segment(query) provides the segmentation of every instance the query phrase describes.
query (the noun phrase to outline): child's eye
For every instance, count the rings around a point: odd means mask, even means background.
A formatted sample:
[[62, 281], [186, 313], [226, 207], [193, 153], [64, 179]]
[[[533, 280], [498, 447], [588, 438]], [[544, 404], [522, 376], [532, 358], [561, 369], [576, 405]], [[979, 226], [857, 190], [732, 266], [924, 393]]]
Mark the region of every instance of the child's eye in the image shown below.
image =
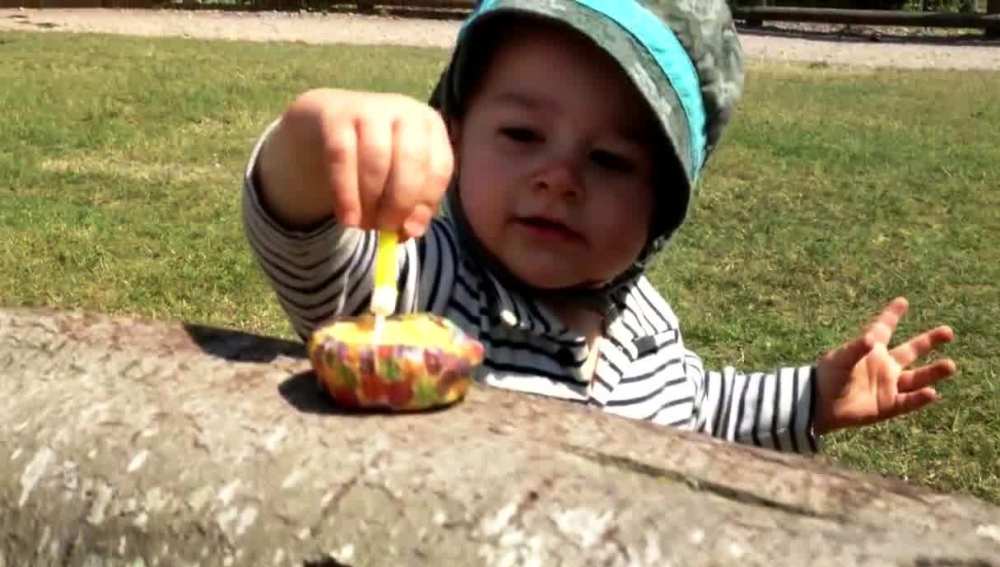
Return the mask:
[[501, 135], [513, 141], [524, 143], [539, 141], [541, 138], [540, 134], [535, 131], [528, 128], [516, 127], [505, 127], [500, 129]]
[[635, 170], [635, 164], [629, 159], [621, 155], [602, 150], [596, 150], [591, 152], [591, 160], [599, 166], [616, 172], [625, 173], [629, 173]]

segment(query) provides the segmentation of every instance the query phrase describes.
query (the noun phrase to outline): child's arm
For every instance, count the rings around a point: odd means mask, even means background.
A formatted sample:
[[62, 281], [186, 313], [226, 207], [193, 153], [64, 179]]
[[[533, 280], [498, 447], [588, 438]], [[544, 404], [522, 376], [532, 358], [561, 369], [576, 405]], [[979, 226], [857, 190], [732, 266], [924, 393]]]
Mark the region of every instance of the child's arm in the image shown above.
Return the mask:
[[[398, 230], [403, 237], [420, 236], [426, 229], [451, 176], [451, 148], [440, 117], [426, 105], [400, 96], [338, 91], [313, 91], [298, 98], [264, 135], [251, 156], [244, 187], [243, 216], [247, 238], [297, 332], [305, 338], [317, 324], [334, 315], [355, 313], [365, 309], [371, 289], [371, 268], [374, 252], [374, 234], [358, 228], [384, 227]], [[400, 250], [400, 310], [416, 310], [419, 258], [427, 254], [440, 264], [448, 259], [439, 257], [442, 227], [437, 228], [417, 245], [412, 238]]]
[[899, 320], [908, 307], [905, 299], [899, 298], [890, 303], [860, 337], [824, 355], [814, 367], [782, 368], [770, 372], [744, 373], [728, 368], [721, 372], [705, 371], [698, 356], [688, 351], [685, 363], [689, 377], [696, 385], [695, 430], [728, 440], [785, 450], [811, 452], [816, 450], [818, 435], [840, 428], [864, 425], [892, 418], [921, 408], [938, 399], [933, 384], [954, 374], [957, 368], [952, 360], [942, 359], [928, 365], [909, 369], [910, 365], [953, 337], [952, 329], [942, 326], [923, 333], [890, 350], [888, 344]]
[[816, 400], [815, 373], [812, 367], [783, 367], [764, 372], [742, 372], [728, 366], [721, 371], [705, 370], [698, 356], [688, 350], [685, 360], [687, 376], [695, 385], [694, 429], [712, 436], [740, 443], [786, 451], [813, 453], [818, 450], [819, 440], [813, 426]]

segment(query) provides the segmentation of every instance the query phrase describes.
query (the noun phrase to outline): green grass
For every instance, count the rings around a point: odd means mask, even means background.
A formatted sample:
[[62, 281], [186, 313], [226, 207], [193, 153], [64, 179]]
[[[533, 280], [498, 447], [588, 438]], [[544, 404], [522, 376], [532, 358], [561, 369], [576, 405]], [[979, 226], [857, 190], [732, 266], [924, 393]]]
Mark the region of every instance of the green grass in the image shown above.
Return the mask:
[[[876, 427], [829, 436], [827, 454], [845, 466], [902, 477], [943, 490], [967, 492], [1000, 504], [1000, 371], [994, 351], [1000, 340], [1000, 250], [993, 241], [1000, 232], [1000, 132], [1000, 73], [865, 71], [816, 66], [751, 65], [747, 92], [736, 119], [703, 184], [690, 221], [652, 268], [652, 275], [685, 323], [686, 339], [712, 366], [731, 365], [751, 369], [808, 361], [852, 335], [887, 299], [905, 293], [913, 305], [902, 334], [947, 321], [957, 330], [958, 341], [944, 350], [960, 363], [961, 375], [943, 388], [946, 401], [920, 415]], [[0, 305], [70, 308], [201, 322], [290, 337], [282, 314], [248, 254], [238, 216], [240, 174], [254, 139], [297, 93], [316, 85], [428, 94], [445, 60], [441, 50], [137, 39], [92, 35], [1, 33], [0, 42], [0, 238]]]

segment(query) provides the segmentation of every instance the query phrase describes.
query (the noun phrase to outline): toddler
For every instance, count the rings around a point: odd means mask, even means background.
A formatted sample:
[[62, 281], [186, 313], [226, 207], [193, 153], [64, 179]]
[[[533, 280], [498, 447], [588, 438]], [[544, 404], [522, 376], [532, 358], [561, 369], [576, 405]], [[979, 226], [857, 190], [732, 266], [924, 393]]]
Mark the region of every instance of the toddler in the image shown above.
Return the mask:
[[704, 369], [701, 359], [684, 344], [677, 316], [643, 274], [645, 264], [683, 223], [707, 158], [715, 148], [742, 88], [742, 61], [737, 35], [725, 0], [483, 0], [465, 25], [429, 105], [400, 95], [321, 89], [302, 93], [264, 134], [252, 154], [245, 181], [243, 208], [247, 238], [297, 332], [304, 338], [327, 318], [364, 312], [370, 302], [376, 229], [397, 230], [407, 241], [400, 250], [397, 312], [428, 311], [446, 316], [483, 343], [487, 355], [476, 379], [488, 385], [590, 405], [607, 412], [779, 450], [816, 452], [820, 433], [874, 422], [922, 408], [937, 399], [934, 383], [955, 373], [955, 363], [946, 359], [910, 369], [911, 364], [954, 336], [948, 327], [934, 328], [891, 349], [888, 344], [907, 305], [902, 297], [891, 302], [860, 335], [811, 364], [757, 372]]

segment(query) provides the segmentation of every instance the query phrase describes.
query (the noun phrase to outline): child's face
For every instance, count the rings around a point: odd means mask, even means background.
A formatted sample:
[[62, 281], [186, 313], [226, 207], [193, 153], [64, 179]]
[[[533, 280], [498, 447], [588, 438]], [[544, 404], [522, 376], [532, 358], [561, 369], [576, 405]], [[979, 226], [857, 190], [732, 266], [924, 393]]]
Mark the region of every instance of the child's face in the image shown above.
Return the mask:
[[654, 205], [652, 144], [658, 124], [645, 102], [610, 57], [580, 35], [556, 26], [531, 26], [527, 32], [511, 32], [497, 49], [460, 123], [453, 124], [463, 209], [477, 237], [490, 252], [524, 283], [543, 289], [583, 285], [597, 286], [624, 272], [635, 261], [648, 239]]

